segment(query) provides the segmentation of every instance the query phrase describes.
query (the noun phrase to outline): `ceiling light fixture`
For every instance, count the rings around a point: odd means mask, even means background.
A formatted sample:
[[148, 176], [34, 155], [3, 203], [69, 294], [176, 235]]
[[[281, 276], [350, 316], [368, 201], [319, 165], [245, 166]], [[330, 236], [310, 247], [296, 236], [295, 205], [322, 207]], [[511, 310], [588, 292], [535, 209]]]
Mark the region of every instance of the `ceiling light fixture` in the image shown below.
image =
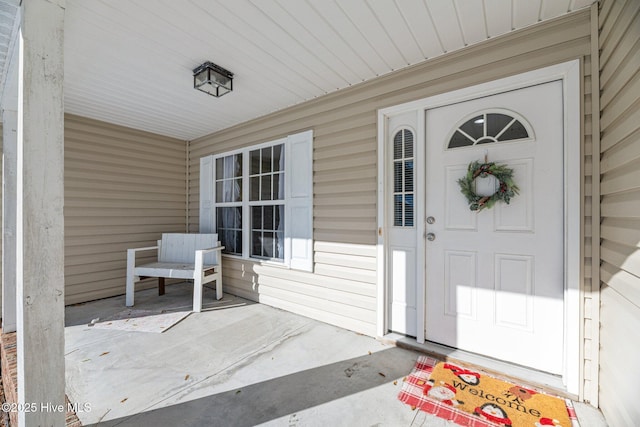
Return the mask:
[[213, 96], [218, 97], [222, 96], [233, 90], [233, 73], [211, 62], [207, 61], [193, 70], [194, 88]]

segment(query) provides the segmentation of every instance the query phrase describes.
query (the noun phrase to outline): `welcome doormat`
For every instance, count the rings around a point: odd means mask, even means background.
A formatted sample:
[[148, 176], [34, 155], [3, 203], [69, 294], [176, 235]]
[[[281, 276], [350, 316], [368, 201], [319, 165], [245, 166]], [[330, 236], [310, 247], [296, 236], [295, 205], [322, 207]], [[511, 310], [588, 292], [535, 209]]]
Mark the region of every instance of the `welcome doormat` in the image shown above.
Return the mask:
[[104, 320], [93, 321], [88, 325], [98, 329], [108, 329], [125, 331], [142, 332], [161, 333], [166, 331], [190, 315], [191, 311], [166, 312], [162, 312], [151, 310], [146, 310], [126, 309]]
[[451, 364], [438, 361], [426, 356], [420, 356], [413, 371], [404, 381], [402, 389], [398, 397], [401, 401], [413, 407], [466, 427], [575, 427], [579, 426], [571, 401], [555, 397], [510, 383]]

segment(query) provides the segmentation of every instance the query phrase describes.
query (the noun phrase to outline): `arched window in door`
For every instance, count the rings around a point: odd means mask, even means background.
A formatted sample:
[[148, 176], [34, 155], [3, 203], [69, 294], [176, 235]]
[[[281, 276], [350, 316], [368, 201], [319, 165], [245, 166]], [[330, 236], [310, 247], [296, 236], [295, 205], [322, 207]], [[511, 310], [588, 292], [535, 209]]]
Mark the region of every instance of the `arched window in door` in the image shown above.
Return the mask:
[[458, 126], [454, 129], [448, 141], [447, 149], [452, 149], [473, 146], [482, 144], [508, 142], [520, 141], [533, 139], [534, 134], [530, 124], [521, 116], [511, 111], [493, 109], [473, 114], [462, 120]]
[[414, 135], [412, 131], [406, 128], [398, 131], [393, 138], [393, 194], [394, 226], [401, 227], [414, 227]]

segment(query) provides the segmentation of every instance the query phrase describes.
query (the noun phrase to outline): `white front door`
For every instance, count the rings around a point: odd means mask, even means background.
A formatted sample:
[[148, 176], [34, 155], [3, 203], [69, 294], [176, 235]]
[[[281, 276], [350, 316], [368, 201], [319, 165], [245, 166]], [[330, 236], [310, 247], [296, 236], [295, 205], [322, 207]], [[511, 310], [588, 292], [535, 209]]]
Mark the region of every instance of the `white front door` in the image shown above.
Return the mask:
[[[426, 110], [426, 231], [433, 239], [426, 242], [426, 339], [446, 345], [561, 375], [563, 366], [564, 296], [564, 251], [563, 128], [562, 81], [555, 81], [432, 109]], [[468, 165], [474, 161], [484, 162], [486, 156], [488, 161], [506, 165], [513, 170], [516, 183], [520, 191], [508, 205], [500, 201], [490, 209], [471, 211], [467, 200], [460, 190], [458, 180], [466, 174]], [[476, 180], [477, 192], [488, 186], [486, 178]]]

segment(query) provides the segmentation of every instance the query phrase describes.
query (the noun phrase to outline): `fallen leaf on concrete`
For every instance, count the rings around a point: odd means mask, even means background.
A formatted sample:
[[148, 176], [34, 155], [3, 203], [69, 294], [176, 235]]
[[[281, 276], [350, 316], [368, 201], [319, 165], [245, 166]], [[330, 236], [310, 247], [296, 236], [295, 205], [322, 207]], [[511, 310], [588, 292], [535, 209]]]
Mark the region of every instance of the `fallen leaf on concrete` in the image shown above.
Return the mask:
[[397, 380], [393, 382], [393, 385], [397, 385]]
[[235, 394], [236, 394], [236, 395], [241, 393], [241, 390], [237, 390]]
[[81, 362], [86, 362], [92, 360], [90, 359], [85, 359]]
[[102, 356], [106, 355], [110, 353], [109, 351], [105, 352], [103, 352], [103, 353], [99, 355]]
[[417, 407], [415, 406], [411, 406], [411, 410], [414, 411], [415, 411]]
[[187, 374], [184, 379], [185, 381], [189, 379], [190, 375], [188, 374]]
[[372, 355], [372, 352], [370, 351], [367, 352], [369, 353], [367, 354]]
[[123, 398], [125, 399], [121, 400], [121, 403], [123, 403], [127, 401], [129, 399], [127, 398]]
[[378, 374], [381, 376], [386, 378], [386, 375], [380, 372]]

